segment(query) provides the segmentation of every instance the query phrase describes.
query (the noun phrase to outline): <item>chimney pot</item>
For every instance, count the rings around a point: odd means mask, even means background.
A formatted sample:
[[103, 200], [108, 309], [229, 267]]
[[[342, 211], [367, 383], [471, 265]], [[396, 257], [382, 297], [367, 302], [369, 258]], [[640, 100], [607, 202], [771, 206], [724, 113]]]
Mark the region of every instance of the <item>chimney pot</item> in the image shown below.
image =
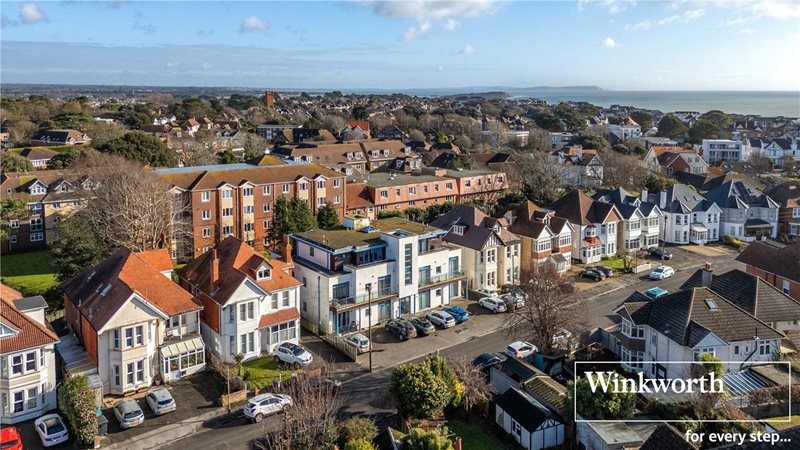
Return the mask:
[[212, 260], [211, 265], [211, 279], [212, 285], [216, 283], [219, 279], [219, 261], [216, 249], [211, 249], [211, 256]]
[[460, 437], [456, 437], [455, 443], [454, 450], [462, 450], [462, 438]]
[[292, 264], [293, 260], [291, 254], [292, 249], [290, 237], [287, 235], [283, 235], [283, 257], [284, 261], [288, 264]]
[[706, 262], [704, 267], [702, 270], [702, 278], [701, 283], [703, 287], [710, 288], [713, 280], [713, 271], [712, 266], [710, 262]]

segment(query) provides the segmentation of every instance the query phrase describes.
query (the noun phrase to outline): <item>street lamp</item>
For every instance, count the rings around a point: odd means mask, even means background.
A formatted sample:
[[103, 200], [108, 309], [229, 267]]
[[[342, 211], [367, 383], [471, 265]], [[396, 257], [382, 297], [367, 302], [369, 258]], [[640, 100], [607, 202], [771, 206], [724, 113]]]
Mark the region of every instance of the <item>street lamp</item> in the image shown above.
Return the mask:
[[372, 326], [371, 293], [371, 282], [365, 285], [367, 291], [368, 297], [368, 329], [369, 351], [369, 370], [371, 373], [373, 369], [372, 358]]

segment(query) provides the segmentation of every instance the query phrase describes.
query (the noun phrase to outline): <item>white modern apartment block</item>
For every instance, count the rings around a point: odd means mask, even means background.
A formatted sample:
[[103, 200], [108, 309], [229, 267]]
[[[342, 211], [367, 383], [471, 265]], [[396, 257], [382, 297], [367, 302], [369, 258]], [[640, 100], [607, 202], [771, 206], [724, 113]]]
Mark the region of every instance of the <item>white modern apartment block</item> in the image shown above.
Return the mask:
[[[11, 424], [36, 418], [48, 411], [56, 408], [56, 368], [54, 344], [58, 341], [58, 337], [45, 318], [46, 303], [41, 296], [22, 298], [17, 292], [0, 285], [2, 299], [0, 299], [0, 426]], [[18, 294], [8, 298], [9, 291]]]
[[574, 133], [564, 132], [550, 132], [549, 135], [550, 146], [550, 150], [559, 150], [566, 146], [570, 146], [573, 139], [576, 135]]
[[633, 138], [638, 138], [642, 135], [640, 125], [633, 123], [629, 123], [617, 125], [608, 125], [609, 132], [613, 135], [618, 139], [623, 142]]
[[708, 242], [718, 241], [720, 237], [721, 210], [719, 206], [683, 184], [675, 184], [666, 191], [651, 193], [645, 190], [642, 191], [642, 200], [647, 199], [658, 206], [663, 215], [663, 222], [661, 240], [666, 243], [677, 244], [696, 244], [703, 245]]
[[320, 333], [341, 334], [366, 328], [399, 316], [414, 314], [449, 304], [453, 298], [461, 295], [465, 276], [461, 258], [461, 249], [443, 242], [444, 230], [398, 218], [388, 218], [370, 222], [366, 219], [345, 219], [345, 229], [331, 230], [317, 230], [293, 234], [294, 245], [295, 277], [303, 281], [300, 292], [302, 300], [301, 314], [309, 328]]
[[705, 139], [702, 141], [703, 157], [709, 164], [713, 164], [724, 161], [747, 161], [750, 157], [749, 147], [743, 141], [720, 139]]

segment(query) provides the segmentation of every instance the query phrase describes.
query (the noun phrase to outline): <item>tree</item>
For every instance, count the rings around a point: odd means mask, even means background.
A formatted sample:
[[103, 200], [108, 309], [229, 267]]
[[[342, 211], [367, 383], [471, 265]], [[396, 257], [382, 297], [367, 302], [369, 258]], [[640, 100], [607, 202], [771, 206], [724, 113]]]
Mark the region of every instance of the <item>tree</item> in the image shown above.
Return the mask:
[[651, 113], [647, 111], [641, 110], [634, 110], [629, 114], [632, 119], [641, 127], [642, 131], [649, 129], [653, 126], [653, 117]]
[[676, 179], [660, 176], [653, 173], [649, 173], [646, 180], [645, 187], [650, 192], [659, 192], [664, 191], [668, 189], [678, 181]]
[[351, 418], [343, 422], [340, 427], [340, 443], [346, 443], [352, 441], [364, 440], [370, 443], [376, 439], [379, 433], [378, 428], [372, 420], [362, 417], [351, 417]]
[[553, 132], [561, 132], [565, 131], [564, 124], [555, 116], [551, 113], [546, 111], [536, 112], [532, 117], [537, 126], [546, 130]]
[[[620, 420], [629, 418], [633, 415], [636, 398], [634, 392], [616, 392], [612, 389], [604, 390], [600, 388], [592, 392], [588, 377], [581, 377], [575, 382], [569, 380], [562, 415], [566, 420], [573, 420], [576, 414], [585, 419], [597, 419]], [[607, 376], [605, 372], [590, 375], [594, 377]], [[622, 377], [615, 372], [609, 376], [613, 379]]]
[[573, 138], [571, 144], [574, 145], [581, 145], [585, 149], [594, 149], [603, 150], [609, 148], [610, 144], [605, 138], [593, 132], [587, 131], [583, 131]]
[[52, 245], [51, 250], [53, 257], [53, 264], [57, 270], [57, 278], [59, 282], [64, 283], [72, 279], [83, 270], [99, 263], [110, 254], [108, 246], [93, 228], [88, 220], [79, 213], [62, 220], [59, 229], [61, 238]]
[[268, 232], [268, 237], [271, 244], [278, 243], [282, 241], [283, 236], [292, 233], [307, 231], [316, 227], [316, 221], [306, 201], [296, 198], [289, 201], [283, 198], [278, 198], [274, 206], [273, 222]]
[[92, 140], [91, 142], [92, 146], [96, 148], [104, 145], [109, 141], [123, 137], [127, 131], [115, 123], [109, 123], [101, 121], [92, 121], [92, 122], [85, 124], [81, 130], [87, 134]]
[[562, 183], [555, 163], [548, 161], [544, 153], [536, 153], [515, 155], [515, 164], [508, 173], [510, 181], [520, 186], [522, 192], [526, 198], [540, 205], [549, 205], [561, 197], [563, 190]]
[[338, 136], [342, 131], [345, 127], [347, 123], [343, 117], [333, 114], [325, 114], [321, 120], [321, 124], [322, 128], [326, 129], [336, 136]]
[[268, 146], [267, 140], [257, 134], [247, 133], [244, 145], [244, 152], [245, 156], [244, 159], [247, 160], [251, 159], [260, 155], [263, 155]]
[[732, 121], [731, 117], [727, 114], [720, 110], [710, 110], [699, 117], [699, 120], [707, 121], [713, 124], [717, 129], [721, 130], [731, 125]]
[[750, 156], [749, 162], [753, 167], [759, 174], [770, 173], [773, 171], [773, 164], [771, 159], [766, 156], [761, 154], [756, 153]]
[[231, 150], [227, 149], [222, 152], [216, 155], [220, 164], [231, 164], [239, 162], [239, 159]]
[[715, 139], [719, 138], [721, 130], [720, 126], [715, 122], [711, 120], [701, 118], [695, 122], [695, 123], [688, 131], [688, 140], [690, 143], [697, 144], [701, 143], [703, 139]]
[[155, 167], [174, 167], [176, 164], [175, 153], [156, 137], [149, 134], [137, 131], [133, 131], [124, 135], [123, 137], [110, 140], [104, 144], [96, 147], [99, 151], [118, 155], [134, 161], [138, 161], [144, 164]]
[[447, 428], [443, 426], [443, 429], [427, 431], [419, 428], [414, 428], [405, 438], [405, 442], [402, 448], [404, 450], [453, 450], [453, 444], [449, 437]]
[[528, 296], [524, 306], [516, 308], [506, 315], [504, 326], [510, 336], [526, 337], [544, 353], [551, 353], [556, 347], [556, 337], [566, 331], [577, 337], [583, 329], [585, 315], [585, 305], [573, 282], [558, 272], [552, 264], [540, 265], [531, 270], [521, 271], [519, 288]]
[[408, 220], [415, 222], [422, 223], [425, 218], [425, 210], [418, 208], [411, 207], [413, 208], [408, 208], [402, 212]]
[[472, 148], [473, 144], [472, 140], [468, 136], [461, 134], [455, 136], [453, 143], [460, 148], [465, 150]]
[[403, 217], [403, 212], [398, 210], [394, 210], [392, 211], [380, 211], [378, 214], [378, 219], [383, 219], [395, 217]]
[[375, 450], [374, 446], [370, 440], [365, 439], [361, 438], [363, 439], [358, 439], [347, 441], [344, 446], [343, 445], [344, 450]]
[[369, 117], [369, 112], [365, 106], [357, 106], [353, 109], [352, 113], [355, 120], [364, 121], [362, 120], [367, 120]]
[[658, 135], [672, 139], [676, 139], [685, 135], [687, 130], [682, 121], [672, 114], [666, 114], [661, 120], [658, 125]]
[[612, 150], [615, 152], [622, 154], [628, 154], [630, 153], [630, 149], [626, 145], [622, 144], [616, 144], [612, 146]]
[[423, 223], [430, 223], [432, 222], [441, 215], [447, 213], [457, 205], [452, 202], [444, 202], [446, 203], [432, 205], [425, 209], [425, 215]]
[[18, 154], [5, 151], [2, 160], [2, 172], [29, 172], [34, 170], [32, 163]]
[[413, 129], [409, 131], [408, 136], [409, 134], [409, 139], [413, 141], [425, 142], [426, 138], [424, 133], [421, 131], [417, 129]]
[[790, 155], [785, 155], [781, 160], [781, 166], [784, 171], [790, 172], [794, 172], [798, 167], [798, 161], [794, 157]]
[[577, 110], [565, 102], [560, 102], [554, 109], [554, 113], [556, 117], [560, 118], [565, 125], [568, 131], [576, 132], [584, 130], [587, 126], [586, 121], [578, 112]]
[[319, 208], [317, 214], [317, 222], [319, 227], [324, 229], [331, 228], [335, 227], [339, 225], [339, 218], [338, 213], [335, 207], [330, 203], [326, 203], [323, 207]]
[[65, 417], [71, 436], [79, 446], [94, 446], [98, 431], [94, 392], [89, 388], [88, 379], [86, 375], [76, 375], [66, 379], [58, 390], [58, 402], [59, 408]]
[[26, 201], [22, 199], [2, 199], [0, 202], [0, 239], [4, 239], [8, 237], [8, 231], [11, 221], [20, 221], [28, 219], [30, 215], [30, 210]]
[[419, 364], [406, 364], [395, 367], [392, 372], [390, 384], [390, 391], [398, 407], [398, 411], [408, 417], [421, 418], [429, 418], [439, 415], [452, 398], [450, 389], [443, 380], [435, 375], [427, 364], [421, 363]]
[[427, 365], [435, 376], [443, 381], [450, 391], [448, 404], [452, 406], [457, 406], [461, 403], [463, 390], [456, 376], [453, 368], [448, 360], [441, 356], [438, 352], [428, 354], [422, 362]]
[[488, 381], [486, 375], [482, 372], [481, 368], [472, 364], [464, 357], [455, 360], [451, 360], [450, 364], [453, 367], [454, 375], [461, 385], [463, 390], [461, 404], [467, 412], [471, 411], [474, 406], [481, 405], [487, 405], [491, 399], [494, 392], [494, 388]]
[[605, 151], [601, 156], [603, 164], [603, 184], [608, 187], [615, 189], [621, 187], [628, 190], [640, 190], [643, 184], [642, 173], [642, 168], [638, 158], [634, 156], [623, 154], [613, 151]]
[[216, 151], [210, 145], [206, 145], [205, 142], [194, 139], [183, 139], [178, 142], [182, 150], [182, 154], [181, 158], [184, 166], [200, 166], [217, 164], [219, 161]]

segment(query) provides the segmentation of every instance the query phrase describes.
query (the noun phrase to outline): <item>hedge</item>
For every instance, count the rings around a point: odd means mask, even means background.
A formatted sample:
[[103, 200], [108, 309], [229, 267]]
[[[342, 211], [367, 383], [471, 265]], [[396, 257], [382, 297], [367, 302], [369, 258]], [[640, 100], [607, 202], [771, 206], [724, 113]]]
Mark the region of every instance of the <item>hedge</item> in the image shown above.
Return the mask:
[[69, 377], [62, 385], [58, 392], [58, 401], [59, 407], [67, 422], [72, 437], [79, 446], [93, 446], [98, 432], [97, 415], [94, 392], [89, 388], [88, 379], [85, 375]]

